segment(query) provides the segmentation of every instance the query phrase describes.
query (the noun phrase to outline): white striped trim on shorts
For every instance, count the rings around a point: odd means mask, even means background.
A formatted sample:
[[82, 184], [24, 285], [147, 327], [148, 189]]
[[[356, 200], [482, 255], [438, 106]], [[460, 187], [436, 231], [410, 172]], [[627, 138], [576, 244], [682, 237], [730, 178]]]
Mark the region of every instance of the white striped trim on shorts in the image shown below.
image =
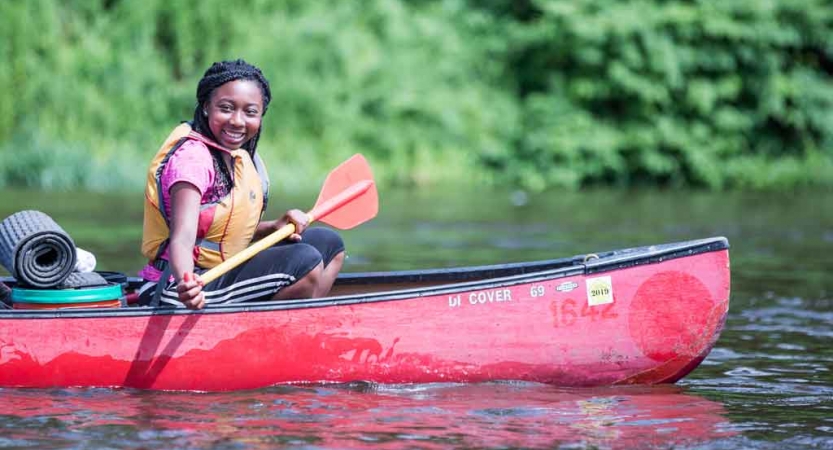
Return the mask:
[[[291, 284], [297, 280], [294, 276], [286, 274], [270, 274], [263, 276], [239, 281], [230, 285], [214, 291], [203, 290], [207, 304], [239, 303], [277, 293], [283, 287]], [[161, 301], [179, 307], [183, 306], [174, 290], [165, 289], [161, 295]], [[155, 289], [157, 282], [147, 282], [137, 291], [140, 296], [149, 289]]]

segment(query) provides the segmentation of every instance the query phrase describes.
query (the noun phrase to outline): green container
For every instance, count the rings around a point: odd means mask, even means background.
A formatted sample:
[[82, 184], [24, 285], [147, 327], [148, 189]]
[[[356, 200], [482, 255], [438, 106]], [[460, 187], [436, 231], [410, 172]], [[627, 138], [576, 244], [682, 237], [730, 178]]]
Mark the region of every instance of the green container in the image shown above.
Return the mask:
[[52, 304], [62, 304], [85, 303], [119, 300], [123, 297], [121, 284], [109, 284], [111, 285], [74, 289], [58, 289], [54, 290], [46, 289], [31, 289], [13, 288], [11, 298], [13, 303]]

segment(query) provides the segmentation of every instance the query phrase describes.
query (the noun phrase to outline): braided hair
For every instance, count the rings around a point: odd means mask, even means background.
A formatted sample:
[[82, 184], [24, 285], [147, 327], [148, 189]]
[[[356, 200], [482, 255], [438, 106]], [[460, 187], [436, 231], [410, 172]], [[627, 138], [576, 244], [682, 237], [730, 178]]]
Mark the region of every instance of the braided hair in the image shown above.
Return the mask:
[[[216, 62], [204, 73], [203, 77], [198, 83], [196, 96], [197, 102], [194, 113], [192, 129], [197, 132], [217, 141], [210, 129], [207, 118], [204, 113], [204, 106], [217, 88], [229, 82], [239, 80], [246, 80], [253, 81], [259, 84], [263, 100], [263, 115], [265, 115], [271, 100], [271, 93], [269, 84], [260, 69], [248, 63], [242, 59], [237, 60]], [[253, 156], [261, 133], [260, 128], [254, 136], [242, 146]]]

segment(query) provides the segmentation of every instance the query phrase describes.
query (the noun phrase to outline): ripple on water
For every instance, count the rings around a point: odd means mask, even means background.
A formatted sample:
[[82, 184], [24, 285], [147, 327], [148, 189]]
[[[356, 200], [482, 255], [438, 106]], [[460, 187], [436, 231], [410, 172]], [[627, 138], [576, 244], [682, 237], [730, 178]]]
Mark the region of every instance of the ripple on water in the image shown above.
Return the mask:
[[776, 374], [764, 371], [749, 367], [738, 367], [724, 373], [727, 375], [733, 377], [759, 377], [772, 376]]

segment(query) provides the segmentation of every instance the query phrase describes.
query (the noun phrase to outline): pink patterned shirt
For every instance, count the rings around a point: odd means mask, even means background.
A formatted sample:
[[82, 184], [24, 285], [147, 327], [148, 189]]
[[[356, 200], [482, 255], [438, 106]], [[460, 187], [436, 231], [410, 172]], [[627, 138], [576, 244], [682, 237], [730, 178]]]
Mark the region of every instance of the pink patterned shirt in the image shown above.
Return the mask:
[[[210, 203], [212, 199], [216, 197], [215, 186], [216, 171], [213, 157], [207, 146], [201, 142], [189, 139], [180, 146], [169, 159], [162, 173], [161, 180], [161, 187], [165, 213], [169, 218], [171, 213], [170, 189], [176, 182], [186, 182], [194, 186], [201, 193], [201, 204]], [[158, 281], [162, 272], [148, 264], [137, 274], [142, 278], [152, 281]], [[168, 259], [167, 249], [162, 254], [162, 259]]]

